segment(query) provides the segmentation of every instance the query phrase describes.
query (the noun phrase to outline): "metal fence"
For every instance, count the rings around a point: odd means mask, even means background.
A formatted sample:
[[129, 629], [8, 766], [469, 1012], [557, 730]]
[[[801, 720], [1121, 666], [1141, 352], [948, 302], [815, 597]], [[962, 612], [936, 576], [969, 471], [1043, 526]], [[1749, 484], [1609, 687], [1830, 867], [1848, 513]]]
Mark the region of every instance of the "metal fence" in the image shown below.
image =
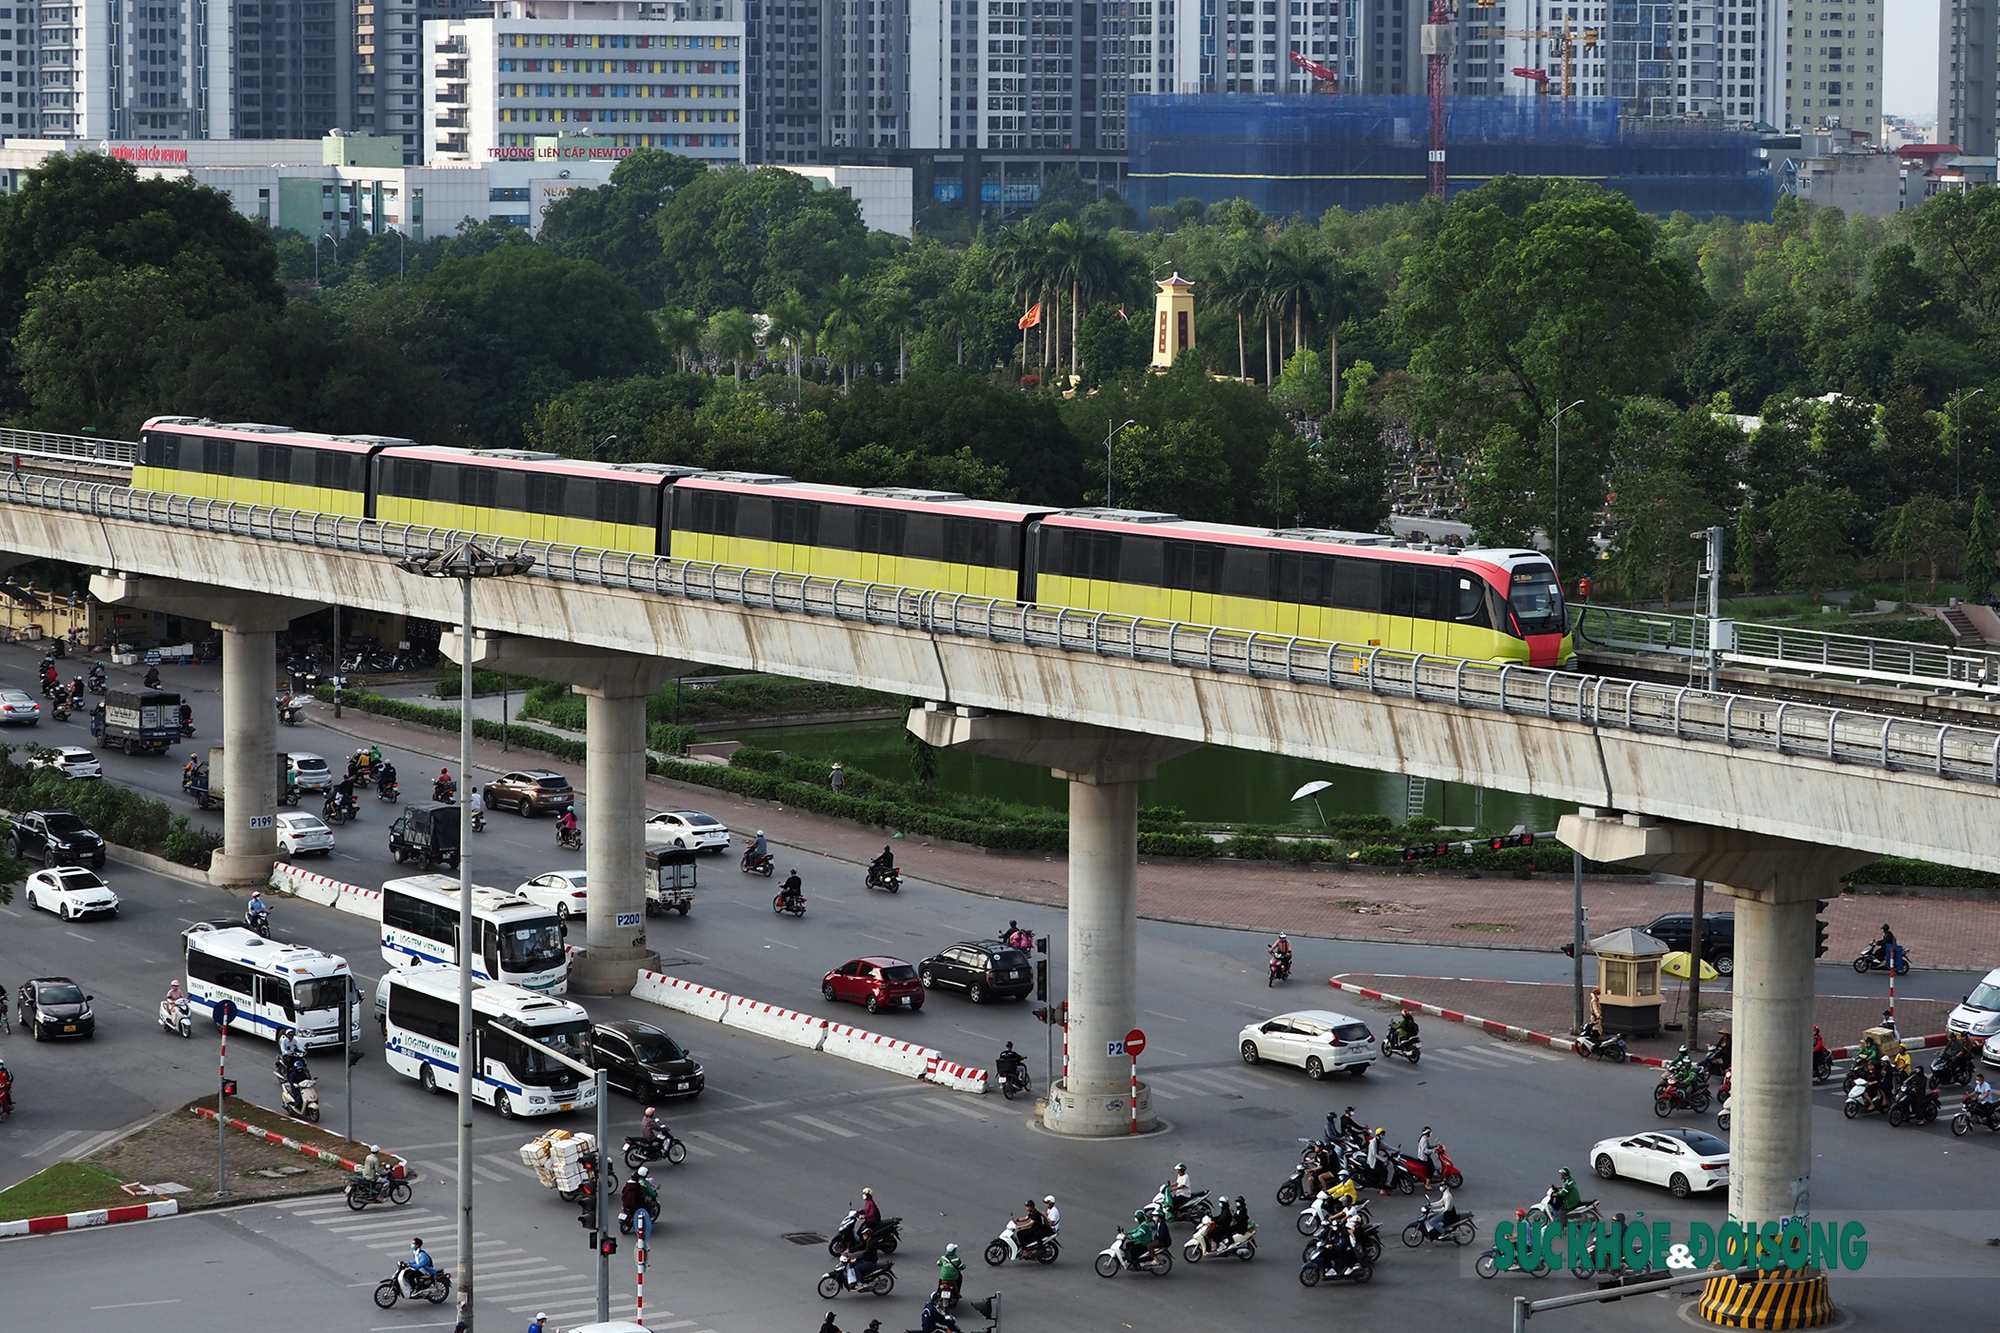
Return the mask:
[[[1835, 675], [1887, 684], [1910, 684], [2000, 694], [2000, 654], [1894, 640], [1745, 622], [1731, 622], [1735, 641], [1720, 654], [1724, 665]], [[1709, 622], [1703, 617], [1592, 606], [1574, 606], [1572, 628], [1580, 641], [1608, 649], [1669, 655], [1704, 663], [1710, 651]]]
[[[1119, 659], [1565, 721], [1589, 726], [2000, 784], [2000, 732], [1849, 710], [1511, 665], [1492, 665], [1372, 647], [1023, 604], [988, 598], [491, 537], [491, 547], [534, 555], [531, 578]], [[155, 493], [62, 478], [18, 476], [0, 486], [0, 501], [103, 518], [397, 560], [435, 552], [458, 532]]]
[[85, 460], [114, 465], [130, 465], [136, 462], [139, 447], [134, 442], [103, 439], [92, 436], [70, 435], [0, 427], [0, 451], [10, 456]]

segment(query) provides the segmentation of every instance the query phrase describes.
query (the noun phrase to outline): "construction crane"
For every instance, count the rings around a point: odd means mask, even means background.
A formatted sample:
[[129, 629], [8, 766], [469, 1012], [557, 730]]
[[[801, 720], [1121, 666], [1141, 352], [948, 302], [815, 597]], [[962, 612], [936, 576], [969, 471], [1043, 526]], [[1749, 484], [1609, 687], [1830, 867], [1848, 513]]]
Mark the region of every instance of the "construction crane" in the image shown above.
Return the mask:
[[1441, 199], [1446, 195], [1446, 158], [1445, 95], [1448, 68], [1455, 46], [1456, 30], [1449, 0], [1430, 0], [1429, 21], [1422, 29], [1421, 40], [1427, 63], [1430, 122], [1428, 160], [1428, 194]]
[[1314, 81], [1314, 93], [1338, 93], [1339, 76], [1335, 70], [1311, 60], [1296, 51], [1289, 51], [1290, 64], [1310, 76]]
[[[1573, 69], [1578, 46], [1587, 51], [1595, 51], [1599, 44], [1600, 34], [1596, 28], [1574, 29], [1566, 27], [1558, 30], [1504, 30], [1496, 35], [1506, 39], [1547, 40], [1551, 43], [1551, 53], [1562, 59], [1561, 94], [1565, 99], [1574, 95]], [[1550, 88], [1549, 73], [1541, 68], [1524, 66], [1511, 69], [1512, 74], [1536, 83], [1538, 94], [1546, 95]], [[1488, 29], [1488, 36], [1495, 35]]]

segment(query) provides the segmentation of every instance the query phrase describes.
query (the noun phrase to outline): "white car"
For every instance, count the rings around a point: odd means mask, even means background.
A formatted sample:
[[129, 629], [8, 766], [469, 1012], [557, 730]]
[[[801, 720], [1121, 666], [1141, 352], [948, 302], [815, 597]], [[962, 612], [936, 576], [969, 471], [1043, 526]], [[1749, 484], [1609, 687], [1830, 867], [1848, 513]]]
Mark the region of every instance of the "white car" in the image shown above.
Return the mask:
[[289, 782], [303, 792], [319, 792], [327, 790], [333, 785], [333, 774], [325, 758], [317, 754], [308, 752], [287, 752], [286, 757]]
[[289, 812], [276, 815], [277, 840], [280, 851], [290, 855], [327, 855], [333, 851], [335, 844], [334, 834], [321, 819], [309, 813]]
[[102, 878], [91, 869], [65, 865], [36, 871], [25, 877], [26, 902], [29, 907], [51, 911], [65, 920], [76, 920], [92, 914], [116, 915], [120, 908], [119, 899]]
[[668, 841], [681, 848], [697, 850], [726, 850], [730, 845], [730, 831], [722, 822], [707, 814], [689, 811], [672, 811], [654, 814], [645, 822], [649, 835]]
[[533, 903], [553, 909], [559, 920], [586, 916], [588, 902], [587, 871], [579, 869], [550, 871], [519, 884], [515, 892]]
[[1239, 1053], [1246, 1064], [1257, 1064], [1266, 1061], [1300, 1066], [1316, 1081], [1329, 1073], [1343, 1069], [1357, 1076], [1379, 1057], [1377, 1041], [1366, 1023], [1359, 1018], [1324, 1010], [1302, 1010], [1246, 1025], [1239, 1034]]
[[27, 769], [47, 768], [62, 772], [69, 779], [101, 779], [103, 775], [100, 762], [92, 750], [77, 746], [56, 746], [34, 751], [26, 762]]
[[0, 690], [0, 723], [36, 725], [40, 720], [41, 710], [39, 702], [25, 692], [18, 690]]
[[1629, 1137], [1604, 1139], [1592, 1147], [1589, 1158], [1598, 1177], [1608, 1180], [1624, 1177], [1664, 1186], [1677, 1198], [1728, 1188], [1730, 1154], [1729, 1143], [1703, 1130], [1688, 1127], [1644, 1131]]
[[1981, 981], [1948, 1016], [1946, 1024], [1948, 1033], [1965, 1034], [1983, 1042], [2000, 1034], [2000, 968], [1988, 973]]

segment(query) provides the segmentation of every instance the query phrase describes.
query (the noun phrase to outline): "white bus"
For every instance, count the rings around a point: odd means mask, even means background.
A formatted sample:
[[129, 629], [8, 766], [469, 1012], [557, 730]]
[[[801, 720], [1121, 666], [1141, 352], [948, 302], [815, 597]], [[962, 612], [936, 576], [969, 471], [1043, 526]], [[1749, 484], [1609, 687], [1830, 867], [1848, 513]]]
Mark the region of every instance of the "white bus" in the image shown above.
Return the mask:
[[[474, 976], [549, 994], [567, 993], [568, 962], [564, 928], [554, 913], [516, 894], [475, 885], [472, 892], [478, 931], [472, 955]], [[381, 901], [381, 946], [384, 959], [399, 968], [433, 965], [457, 965], [460, 893], [457, 878], [442, 874], [426, 874], [384, 882]]]
[[353, 980], [346, 960], [310, 948], [273, 941], [241, 926], [188, 932], [185, 938], [187, 992], [192, 1012], [212, 1018], [214, 1006], [226, 998], [237, 1005], [232, 1028], [276, 1040], [286, 1029], [295, 1030], [300, 1043], [307, 1048], [341, 1047], [340, 1014], [345, 996], [350, 1020], [350, 1040], [359, 1040], [359, 1007], [353, 1001]]
[[[590, 1017], [580, 1005], [517, 987], [475, 979], [473, 995], [477, 1052], [473, 1097], [495, 1107], [503, 1117], [546, 1114], [596, 1107], [593, 1082], [544, 1052], [544, 1047], [589, 1065]], [[460, 1075], [458, 969], [450, 967], [421, 966], [389, 973], [384, 1049], [390, 1069], [417, 1080], [426, 1091], [457, 1093]]]

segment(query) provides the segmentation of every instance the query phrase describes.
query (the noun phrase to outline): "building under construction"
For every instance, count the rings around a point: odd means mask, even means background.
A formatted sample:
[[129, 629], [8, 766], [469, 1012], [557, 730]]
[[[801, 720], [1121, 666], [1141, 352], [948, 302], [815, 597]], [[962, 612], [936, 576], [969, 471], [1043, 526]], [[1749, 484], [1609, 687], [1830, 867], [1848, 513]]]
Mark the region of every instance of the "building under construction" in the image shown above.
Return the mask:
[[[1241, 197], [1273, 216], [1317, 217], [1335, 205], [1352, 210], [1415, 201], [1427, 191], [1430, 103], [1424, 96], [1282, 96], [1179, 95], [1130, 98], [1128, 183], [1143, 220], [1147, 209], [1191, 196], [1210, 203]], [[1446, 161], [1449, 192], [1470, 189], [1504, 175], [1585, 179], [1628, 194], [1642, 212], [1768, 221], [1775, 201], [1775, 185], [1760, 159], [1758, 137], [1711, 121], [1620, 118], [1617, 101], [1607, 98], [1459, 97], [1446, 104]]]

